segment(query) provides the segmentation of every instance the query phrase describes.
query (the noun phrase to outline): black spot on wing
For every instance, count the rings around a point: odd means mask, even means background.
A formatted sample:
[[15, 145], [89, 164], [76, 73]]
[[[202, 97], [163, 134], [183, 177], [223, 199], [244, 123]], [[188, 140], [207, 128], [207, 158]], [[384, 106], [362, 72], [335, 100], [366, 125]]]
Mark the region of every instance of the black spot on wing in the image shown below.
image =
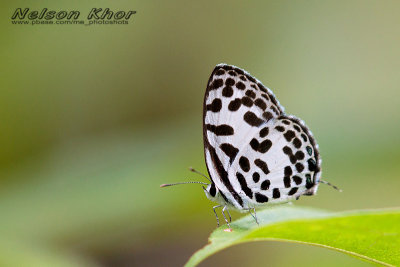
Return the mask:
[[[256, 95], [252, 90], [248, 90], [245, 92], [246, 96], [247, 96], [253, 99], [257, 96]], [[256, 104], [257, 106], [257, 103]]]
[[262, 99], [258, 98], [254, 101], [254, 104], [258, 107], [263, 110], [265, 110], [267, 106], [266, 104]]
[[253, 193], [251, 189], [248, 186], [245, 178], [241, 173], [237, 172], [236, 175], [242, 190], [249, 198], [251, 198], [253, 197]]
[[289, 188], [290, 186], [290, 177], [289, 176], [285, 176], [283, 179], [284, 184], [285, 188]]
[[271, 147], [272, 146], [272, 142], [268, 139], [265, 140], [259, 144], [258, 151], [262, 153], [266, 153]]
[[270, 180], [266, 179], [268, 180], [263, 181], [261, 184], [261, 190], [268, 190], [270, 186], [271, 182], [270, 184]]
[[217, 89], [223, 85], [223, 80], [221, 79], [218, 79], [214, 80], [212, 84], [211, 89]]
[[259, 193], [255, 193], [255, 198], [257, 202], [262, 203], [268, 202], [268, 197], [264, 195]]
[[258, 172], [254, 172], [252, 176], [254, 182], [257, 183], [259, 181], [260, 177], [259, 173]]
[[295, 168], [296, 166], [296, 170], [300, 173], [304, 170], [304, 165], [299, 162], [297, 164], [296, 162]]
[[246, 96], [242, 98], [241, 101], [244, 106], [250, 107], [254, 104], [253, 103], [252, 99]]
[[283, 148], [283, 152], [288, 155], [292, 155], [292, 153], [293, 153], [291, 148], [287, 146], [286, 146], [284, 147]]
[[250, 169], [250, 165], [249, 161], [247, 157], [241, 156], [239, 160], [239, 164], [242, 170], [246, 172], [248, 172]]
[[284, 132], [285, 130], [286, 129], [282, 126], [276, 126], [275, 129], [280, 132]]
[[220, 111], [222, 107], [222, 103], [221, 99], [217, 98], [213, 100], [212, 103], [207, 105], [206, 107], [207, 111], [218, 112]]
[[259, 145], [260, 145], [257, 139], [253, 138], [250, 142], [251, 149], [252, 148], [254, 151], [258, 151]]
[[306, 188], [309, 189], [314, 185], [312, 181], [311, 176], [310, 174], [306, 174], [305, 177], [306, 175]]
[[264, 127], [259, 133], [260, 137], [263, 138], [267, 136], [269, 132], [269, 128], [268, 127]]
[[260, 95], [268, 101], [270, 101], [270, 99], [268, 95], [266, 94], [262, 94]]
[[315, 171], [317, 167], [316, 162], [314, 159], [310, 158], [307, 162], [308, 162], [308, 167], [309, 171]]
[[235, 83], [234, 79], [230, 78], [228, 78], [227, 80], [226, 78], [225, 85], [228, 86], [233, 86]]
[[284, 176], [291, 176], [293, 172], [292, 171], [291, 167], [290, 166], [286, 166], [284, 169]]
[[207, 130], [212, 132], [218, 136], [227, 136], [232, 135], [234, 134], [234, 130], [231, 126], [224, 124], [218, 126], [207, 124], [205, 125]]
[[301, 151], [297, 151], [295, 154], [296, 159], [299, 160], [303, 160], [305, 156], [303, 152]]
[[240, 108], [241, 104], [241, 99], [237, 98], [233, 100], [229, 103], [228, 108], [231, 111], [236, 111]]
[[262, 116], [263, 116], [263, 118], [267, 121], [271, 120], [273, 117], [272, 113], [271, 113], [267, 111], [268, 112], [264, 112]]
[[225, 97], [231, 97], [233, 94], [233, 88], [230, 86], [225, 86], [222, 91], [222, 95]]
[[219, 69], [215, 72], [215, 75], [220, 76], [225, 74], [225, 70], [224, 70], [221, 68]]
[[264, 121], [256, 116], [253, 112], [249, 111], [245, 113], [243, 118], [245, 122], [249, 124], [251, 126], [255, 126], [257, 127], [264, 123]]
[[296, 137], [295, 137], [292, 142], [294, 143], [292, 144], [296, 147], [294, 148], [300, 148], [302, 144], [302, 142]]
[[228, 73], [233, 76], [237, 76], [237, 73], [234, 71], [232, 70], [231, 69]]
[[265, 153], [271, 148], [272, 144], [272, 142], [268, 139], [267, 139], [260, 143], [259, 142], [257, 139], [253, 138], [250, 142], [250, 145], [253, 150], [261, 153]]
[[284, 135], [285, 139], [289, 142], [295, 137], [295, 132], [291, 130], [288, 130]]
[[302, 178], [298, 176], [297, 177], [296, 175], [292, 177], [293, 181], [297, 184], [295, 185], [300, 185], [302, 181]]
[[295, 187], [291, 188], [291, 189], [288, 193], [289, 196], [294, 195], [298, 190], [298, 188], [296, 187]]
[[273, 191], [273, 198], [275, 199], [280, 198], [280, 193], [279, 188], [274, 188]]
[[240, 90], [244, 90], [245, 88], [245, 84], [243, 82], [239, 81], [236, 85], [236, 87]]
[[265, 174], [269, 174], [270, 172], [268, 168], [268, 167], [267, 163], [260, 159], [256, 159], [254, 162], [256, 166], [260, 168]]
[[220, 145], [221, 150], [230, 158], [230, 163], [231, 165], [234, 160], [239, 151], [239, 149], [238, 149], [232, 145], [228, 143], [224, 143]]

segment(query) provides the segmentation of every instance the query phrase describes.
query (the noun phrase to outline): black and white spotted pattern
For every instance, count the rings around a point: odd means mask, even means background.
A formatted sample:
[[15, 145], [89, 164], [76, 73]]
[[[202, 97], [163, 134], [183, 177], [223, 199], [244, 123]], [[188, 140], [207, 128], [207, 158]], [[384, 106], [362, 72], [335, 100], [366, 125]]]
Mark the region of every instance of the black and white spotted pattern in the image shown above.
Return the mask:
[[220, 203], [239, 210], [245, 210], [270, 203], [286, 202], [297, 198], [302, 195], [312, 195], [316, 193], [320, 177], [320, 160], [317, 145], [311, 133], [301, 120], [293, 116], [286, 115], [283, 108], [270, 90], [259, 81], [243, 70], [234, 66], [219, 64], [214, 69], [208, 83], [204, 101], [204, 135], [205, 155], [208, 171], [213, 183], [208, 190], [208, 197]]

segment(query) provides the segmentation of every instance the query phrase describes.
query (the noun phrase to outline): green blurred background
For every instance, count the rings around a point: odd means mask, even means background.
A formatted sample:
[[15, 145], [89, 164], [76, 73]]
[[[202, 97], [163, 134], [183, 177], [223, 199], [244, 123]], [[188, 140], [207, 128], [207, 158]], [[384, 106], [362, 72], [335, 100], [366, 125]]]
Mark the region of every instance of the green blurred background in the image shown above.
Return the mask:
[[[0, 4], [1, 23], [0, 102], [0, 266], [181, 266], [193, 252], [205, 244], [216, 223], [211, 207], [200, 187], [188, 186], [160, 189], [160, 183], [202, 179], [186, 170], [190, 165], [206, 173], [203, 156], [202, 123], [202, 104], [206, 83], [214, 65], [223, 62], [236, 65], [247, 70], [272, 89], [288, 113], [304, 118], [318, 140], [323, 160], [323, 178], [344, 189], [342, 194], [322, 185], [317, 196], [301, 199], [294, 204], [333, 210], [342, 210], [399, 206], [400, 112], [400, 3], [396, 1], [230, 1], [82, 1], [5, 1]], [[365, 266], [369, 264], [339, 253], [303, 245], [264, 242], [237, 246], [222, 252], [205, 261], [201, 266], [308, 266], [316, 263], [326, 266], [350, 265]], [[11, 16], [17, 7], [40, 10], [45, 7], [51, 10], [80, 10], [83, 16], [93, 7], [138, 11], [129, 25], [11, 25]]]

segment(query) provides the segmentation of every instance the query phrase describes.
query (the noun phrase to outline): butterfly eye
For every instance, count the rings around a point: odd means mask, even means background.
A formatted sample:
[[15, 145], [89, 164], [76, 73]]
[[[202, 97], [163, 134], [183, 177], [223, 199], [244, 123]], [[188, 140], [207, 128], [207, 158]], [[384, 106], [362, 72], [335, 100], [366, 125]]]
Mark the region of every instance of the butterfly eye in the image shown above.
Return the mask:
[[216, 193], [216, 188], [214, 183], [212, 183], [210, 187], [209, 192], [212, 197], [215, 197]]

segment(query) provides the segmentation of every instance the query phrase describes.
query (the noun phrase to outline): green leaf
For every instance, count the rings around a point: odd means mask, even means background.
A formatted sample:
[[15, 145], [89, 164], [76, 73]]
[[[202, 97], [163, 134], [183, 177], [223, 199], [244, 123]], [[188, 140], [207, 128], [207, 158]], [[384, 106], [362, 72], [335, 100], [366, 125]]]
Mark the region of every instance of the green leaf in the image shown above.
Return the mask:
[[365, 210], [344, 212], [337, 213], [301, 207], [283, 206], [264, 210], [257, 213], [260, 223], [259, 227], [250, 215], [231, 223], [232, 232], [225, 232], [226, 225], [220, 227], [213, 232], [209, 239], [209, 244], [195, 253], [186, 264], [186, 266], [194, 266], [213, 254], [221, 250], [234, 245], [247, 242], [268, 240], [273, 241], [282, 241], [308, 244], [328, 248], [375, 263], [386, 265], [400, 265], [400, 209]]

